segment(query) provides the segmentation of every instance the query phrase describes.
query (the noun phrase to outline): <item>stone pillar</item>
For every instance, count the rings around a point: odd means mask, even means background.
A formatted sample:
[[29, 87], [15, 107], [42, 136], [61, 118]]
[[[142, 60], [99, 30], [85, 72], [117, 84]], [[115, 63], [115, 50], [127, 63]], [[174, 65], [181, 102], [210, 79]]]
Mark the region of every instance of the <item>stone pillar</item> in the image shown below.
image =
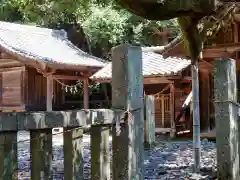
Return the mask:
[[116, 132], [116, 127], [113, 128], [113, 179], [124, 180], [138, 180], [143, 179], [141, 170], [142, 166], [144, 145], [143, 147], [144, 139], [144, 99], [143, 86], [142, 63], [142, 52], [140, 47], [135, 47], [128, 45], [122, 45], [113, 49], [112, 68], [112, 108], [117, 109], [126, 110], [126, 114], [125, 123], [121, 126], [120, 132]]
[[216, 130], [217, 156], [218, 180], [240, 180], [239, 173], [239, 155], [238, 150], [239, 152], [238, 133], [238, 106], [236, 106], [237, 98], [236, 69], [236, 65], [235, 60], [229, 59], [220, 59], [216, 61], [216, 65], [214, 75], [215, 97], [215, 108]]

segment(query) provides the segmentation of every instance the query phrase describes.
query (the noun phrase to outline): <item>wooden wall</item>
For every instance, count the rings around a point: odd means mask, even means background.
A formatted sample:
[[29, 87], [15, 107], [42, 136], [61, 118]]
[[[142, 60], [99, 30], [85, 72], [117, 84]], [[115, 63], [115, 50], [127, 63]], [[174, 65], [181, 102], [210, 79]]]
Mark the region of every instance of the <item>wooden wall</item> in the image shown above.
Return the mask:
[[[144, 88], [146, 95], [155, 95], [155, 118], [156, 128], [171, 128], [171, 119], [176, 117], [180, 111], [181, 108], [183, 104], [186, 99], [188, 94], [185, 93], [179, 79], [174, 82], [175, 87], [174, 90], [174, 97], [170, 97], [170, 89], [169, 89], [163, 93], [159, 94], [157, 93], [159, 92], [163, 89], [170, 84], [158, 84], [144, 85]], [[172, 117], [171, 112], [174, 111], [174, 117]], [[172, 108], [171, 103], [174, 103], [174, 109]], [[174, 102], [171, 102], [171, 99], [174, 99]], [[163, 124], [163, 120], [164, 118], [164, 122]]]
[[210, 83], [211, 73], [208, 71], [200, 71], [199, 74], [199, 87], [200, 111], [200, 124], [201, 130], [206, 130], [210, 129], [210, 120], [211, 98], [211, 94]]
[[0, 98], [0, 104], [1, 108], [0, 108], [2, 111], [7, 110], [15, 110], [22, 111], [25, 109], [24, 96], [25, 83], [24, 79], [25, 71], [25, 67], [17, 67], [15, 68], [11, 68], [5, 69], [7, 68], [0, 69], [0, 87], [1, 91]]
[[[26, 82], [27, 86], [26, 91], [27, 91], [26, 102], [26, 109], [29, 110], [46, 110], [46, 106], [47, 88], [46, 79], [43, 75], [39, 73], [33, 68], [27, 67], [26, 69], [27, 75]], [[64, 102], [64, 91], [59, 83], [55, 81], [53, 81], [53, 94], [54, 92], [53, 99], [53, 109], [55, 108], [59, 108]]]
[[16, 60], [15, 60], [10, 56], [0, 51], [0, 111], [12, 110], [23, 111], [25, 108], [24, 100], [25, 96], [24, 92], [25, 84], [24, 78], [25, 76], [25, 65], [20, 62]]

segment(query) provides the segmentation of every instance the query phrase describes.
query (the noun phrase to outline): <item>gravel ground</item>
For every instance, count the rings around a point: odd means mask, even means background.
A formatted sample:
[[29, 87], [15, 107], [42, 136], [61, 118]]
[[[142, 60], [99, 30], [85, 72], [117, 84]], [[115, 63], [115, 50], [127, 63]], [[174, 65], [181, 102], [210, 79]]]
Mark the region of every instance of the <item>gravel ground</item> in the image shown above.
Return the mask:
[[[163, 140], [157, 136], [156, 147], [151, 150], [145, 151], [145, 157], [143, 169], [144, 176], [146, 180], [189, 180], [187, 179], [199, 180], [201, 179], [206, 180], [215, 179], [216, 165], [216, 152], [215, 143], [204, 140], [201, 143], [201, 150], [202, 154], [201, 165], [202, 169], [200, 174], [192, 174], [192, 166], [193, 162], [192, 155], [192, 141], [169, 141]], [[54, 180], [63, 180], [63, 156], [62, 145], [63, 141], [61, 135], [55, 135], [53, 139], [53, 149], [54, 153], [53, 166], [53, 170]], [[29, 142], [27, 143], [19, 143], [19, 179], [24, 180], [30, 179], [30, 151]], [[89, 178], [90, 172], [90, 135], [85, 135], [83, 140], [84, 146], [84, 175], [86, 180], [90, 179]], [[29, 134], [25, 132], [21, 132], [19, 138], [20, 142], [21, 140], [29, 138]]]

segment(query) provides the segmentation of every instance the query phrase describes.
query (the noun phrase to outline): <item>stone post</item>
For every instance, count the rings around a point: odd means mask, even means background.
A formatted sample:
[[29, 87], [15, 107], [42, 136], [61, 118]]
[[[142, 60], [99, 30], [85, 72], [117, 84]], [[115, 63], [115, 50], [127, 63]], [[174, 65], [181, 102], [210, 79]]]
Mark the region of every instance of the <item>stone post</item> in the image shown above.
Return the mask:
[[144, 178], [141, 171], [142, 165], [143, 155], [144, 145], [143, 147], [144, 139], [144, 99], [143, 86], [142, 63], [142, 52], [140, 47], [135, 47], [128, 45], [122, 45], [113, 49], [112, 68], [112, 108], [117, 109], [126, 110], [126, 115], [125, 122], [122, 126], [120, 130], [120, 134], [116, 132], [116, 127], [113, 128], [113, 180], [139, 180]]
[[216, 63], [214, 75], [215, 97], [215, 108], [216, 130], [217, 156], [217, 160], [218, 180], [239, 180], [239, 155], [238, 151], [239, 147], [238, 138], [238, 108], [240, 108], [236, 105], [237, 99], [237, 95], [236, 72], [236, 65], [235, 60], [229, 59], [218, 59]]

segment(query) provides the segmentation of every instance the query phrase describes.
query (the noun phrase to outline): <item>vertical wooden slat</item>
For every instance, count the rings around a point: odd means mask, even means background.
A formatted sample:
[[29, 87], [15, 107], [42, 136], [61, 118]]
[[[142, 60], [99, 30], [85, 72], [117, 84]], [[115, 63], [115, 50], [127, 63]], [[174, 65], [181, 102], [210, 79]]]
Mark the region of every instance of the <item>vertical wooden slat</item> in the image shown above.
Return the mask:
[[[27, 69], [25, 69], [23, 75], [23, 79], [24, 83], [23, 84], [23, 88], [24, 102], [25, 106], [29, 104], [29, 99], [31, 98], [30, 93], [27, 93], [29, 92], [27, 91], [32, 92], [28, 90], [29, 87], [28, 88], [29, 80], [28, 73]], [[32, 84], [31, 85], [32, 87]]]
[[[120, 130], [120, 132], [113, 132], [113, 180], [130, 180], [137, 179], [135, 180], [144, 179], [141, 170], [141, 166], [143, 161], [144, 125], [144, 99], [143, 86], [142, 63], [142, 55], [141, 48], [128, 45], [117, 46], [113, 51], [112, 66], [112, 105], [113, 109], [122, 109], [129, 110], [128, 116], [126, 117], [126, 121], [124, 125]], [[116, 131], [116, 128], [113, 129]]]
[[109, 146], [109, 135], [110, 127], [108, 126], [92, 126], [91, 129], [91, 180], [110, 180], [110, 165]]
[[200, 116], [201, 130], [206, 131], [206, 132], [210, 130], [210, 110], [209, 108], [210, 104], [209, 100], [210, 96], [209, 79], [209, 72], [207, 71], [200, 71], [199, 81], [200, 81], [199, 91], [200, 99], [201, 99], [200, 104]]
[[52, 111], [52, 105], [53, 91], [53, 79], [51, 75], [50, 75], [48, 76], [47, 77], [47, 101], [46, 99], [47, 103], [46, 103], [47, 105], [47, 111]]
[[160, 102], [161, 100], [161, 104], [162, 110], [161, 108], [162, 114], [162, 128], [166, 127], [165, 126], [164, 123], [165, 125], [164, 120], [165, 122], [165, 111], [164, 100], [164, 96], [161, 95], [160, 98], [161, 96]]
[[64, 128], [64, 174], [64, 179], [69, 180], [83, 180], [83, 147], [82, 143], [83, 133], [83, 129], [81, 128], [76, 128], [72, 129], [68, 128]]
[[174, 88], [174, 84], [171, 84], [170, 89], [170, 112], [171, 116], [170, 114], [171, 120], [171, 128], [170, 137], [173, 137], [171, 138], [175, 137], [175, 118], [174, 113], [175, 115], [174, 111], [175, 113], [175, 97]]
[[89, 107], [89, 86], [88, 88], [89, 84], [88, 79], [87, 79], [85, 80], [84, 81], [84, 109], [88, 109]]
[[21, 105], [24, 105], [25, 103], [25, 98], [26, 100], [25, 95], [25, 83], [26, 85], [25, 76], [25, 69], [21, 71]]
[[145, 147], [150, 148], [154, 145], [155, 141], [155, 100], [154, 96], [148, 96], [150, 95], [146, 96], [145, 97], [145, 115], [146, 113], [145, 121]]
[[41, 180], [43, 178], [49, 180], [53, 179], [52, 178], [52, 129], [45, 129], [47, 130], [36, 131], [38, 130], [33, 131], [32, 129], [30, 132], [30, 144], [31, 150], [32, 164], [31, 175], [31, 179], [37, 180]]
[[[233, 40], [234, 38], [234, 43], [238, 43], [239, 39], [239, 23], [236, 22], [233, 24], [234, 28], [233, 26], [234, 35]], [[236, 54], [236, 58], [239, 58], [239, 53], [237, 50]]]
[[3, 133], [1, 131], [0, 136], [0, 179], [4, 178], [3, 177], [4, 169], [4, 142], [5, 144], [4, 140], [5, 142], [5, 137]]
[[13, 180], [17, 180], [17, 169], [18, 165], [17, 160], [17, 132], [4, 132], [3, 135], [5, 139], [4, 142], [4, 170], [2, 179], [7, 180], [9, 179]]

